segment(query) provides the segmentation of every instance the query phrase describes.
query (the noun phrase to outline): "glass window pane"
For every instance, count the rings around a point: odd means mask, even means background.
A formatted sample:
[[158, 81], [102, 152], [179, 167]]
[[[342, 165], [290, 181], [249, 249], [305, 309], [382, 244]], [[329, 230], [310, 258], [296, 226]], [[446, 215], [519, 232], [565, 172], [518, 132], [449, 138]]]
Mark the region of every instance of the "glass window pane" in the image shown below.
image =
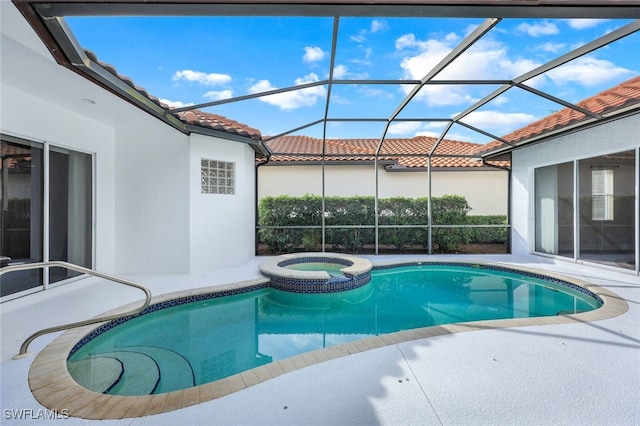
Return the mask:
[[565, 163], [561, 164], [535, 169], [535, 251], [538, 252], [570, 257], [574, 255], [574, 243], [573, 220], [574, 216], [573, 177], [573, 163]]
[[[50, 231], [49, 252], [50, 260], [60, 260], [90, 268], [92, 267], [92, 155], [56, 148], [52, 148], [50, 152], [50, 191]], [[79, 274], [60, 268], [50, 268], [50, 284]]]
[[[28, 142], [20, 143], [3, 139], [1, 143], [0, 194], [2, 210], [0, 220], [1, 237], [0, 242], [1, 267], [8, 264], [38, 262], [42, 260], [43, 160], [43, 147]], [[41, 270], [12, 272], [4, 275], [0, 286], [0, 297], [6, 296], [43, 285]]]
[[614, 205], [613, 201], [614, 197], [613, 190], [613, 167], [596, 168], [598, 167], [592, 169], [591, 173], [592, 193], [592, 220], [613, 220], [614, 210]]
[[580, 249], [579, 258], [631, 269], [635, 266], [635, 208], [634, 203], [635, 195], [635, 151], [627, 151], [587, 159], [579, 161], [580, 205]]

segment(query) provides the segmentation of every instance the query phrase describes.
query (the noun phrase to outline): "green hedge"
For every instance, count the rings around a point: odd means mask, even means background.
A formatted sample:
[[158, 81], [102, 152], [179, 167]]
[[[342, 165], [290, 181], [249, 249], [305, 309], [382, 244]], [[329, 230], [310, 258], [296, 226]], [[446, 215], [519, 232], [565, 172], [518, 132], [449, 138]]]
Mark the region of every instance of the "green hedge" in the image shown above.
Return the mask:
[[[357, 253], [363, 246], [375, 243], [375, 199], [371, 196], [356, 196], [352, 197], [325, 197], [325, 223], [326, 227], [325, 243], [335, 249], [341, 248], [348, 252]], [[393, 197], [379, 200], [379, 225], [391, 227], [381, 227], [379, 231], [379, 244], [392, 246], [401, 251], [412, 246], [427, 247], [427, 226], [428, 198], [417, 198]], [[315, 195], [306, 195], [302, 197], [279, 196], [262, 198], [258, 204], [259, 226], [322, 226], [322, 198]], [[432, 225], [501, 224], [506, 223], [506, 216], [466, 216], [471, 209], [463, 196], [446, 195], [441, 197], [432, 197]], [[474, 243], [493, 243], [506, 241], [506, 228], [432, 228], [432, 244], [436, 250], [442, 252], [454, 252], [459, 244]], [[308, 251], [321, 250], [321, 229], [259, 229], [259, 240], [268, 246], [272, 253], [292, 252], [301, 249]], [[394, 225], [423, 225], [423, 228], [393, 228]], [[364, 225], [372, 228], [349, 228], [350, 225]], [[345, 228], [330, 228], [330, 226], [345, 226]]]
[[508, 230], [507, 226], [507, 218], [503, 215], [492, 215], [487, 216], [467, 216], [467, 225], [504, 225], [504, 227], [486, 228], [481, 227], [471, 228], [466, 228], [465, 230], [468, 235], [468, 242], [478, 244], [501, 244], [506, 243]]

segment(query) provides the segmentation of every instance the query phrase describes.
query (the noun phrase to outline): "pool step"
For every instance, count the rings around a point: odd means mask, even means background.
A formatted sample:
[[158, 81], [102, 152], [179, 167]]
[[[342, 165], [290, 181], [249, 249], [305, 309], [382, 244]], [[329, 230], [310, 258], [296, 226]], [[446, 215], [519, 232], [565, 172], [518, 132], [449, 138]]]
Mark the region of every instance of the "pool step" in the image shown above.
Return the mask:
[[195, 376], [191, 365], [188, 360], [178, 353], [172, 350], [160, 347], [148, 346], [119, 347], [119, 350], [100, 354], [83, 360], [69, 363], [69, 372], [76, 382], [88, 389], [101, 393], [120, 395], [146, 395], [154, 393], [163, 393], [195, 386]]
[[90, 390], [100, 393], [107, 393], [120, 379], [124, 370], [122, 362], [115, 358], [111, 357], [106, 357], [99, 356], [91, 358], [85, 359], [68, 363], [68, 371], [77, 383]]
[[192, 367], [188, 360], [178, 353], [172, 350], [160, 347], [148, 346], [136, 346], [134, 347], [126, 347], [120, 348], [124, 351], [132, 351], [142, 353], [147, 355], [154, 359], [160, 370], [160, 380], [154, 393], [163, 393], [195, 386], [195, 379]]
[[90, 390], [101, 393], [124, 395], [148, 395], [155, 391], [160, 379], [160, 373], [157, 363], [149, 355], [132, 351], [117, 351], [104, 353], [78, 361], [68, 363], [69, 372], [76, 382]]
[[155, 360], [149, 355], [143, 353], [132, 351], [125, 350], [100, 354], [100, 356], [107, 357], [112, 357], [120, 361], [123, 367], [123, 371], [120, 378], [109, 391], [108, 394], [123, 395], [148, 395], [154, 393], [160, 380], [160, 370]]
[[110, 352], [103, 355], [116, 357], [122, 363], [123, 371], [119, 381], [113, 387], [108, 393], [112, 395], [149, 395], [155, 392], [160, 380], [160, 368], [154, 359], [148, 355], [143, 353], [131, 351], [120, 351], [116, 352]]

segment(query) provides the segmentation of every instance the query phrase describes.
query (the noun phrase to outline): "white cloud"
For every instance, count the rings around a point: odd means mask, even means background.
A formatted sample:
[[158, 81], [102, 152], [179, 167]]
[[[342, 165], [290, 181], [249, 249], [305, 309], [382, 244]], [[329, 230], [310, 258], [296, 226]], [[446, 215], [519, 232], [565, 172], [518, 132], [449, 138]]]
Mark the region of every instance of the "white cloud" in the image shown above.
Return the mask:
[[481, 129], [492, 131], [502, 134], [506, 133], [516, 128], [518, 128], [528, 124], [536, 120], [536, 116], [525, 113], [505, 113], [500, 111], [490, 110], [484, 111], [474, 111], [462, 119], [463, 122]]
[[408, 47], [415, 47], [419, 45], [419, 44], [414, 34], [410, 33], [411, 34], [406, 34], [398, 38], [395, 43], [395, 49], [398, 50], [402, 50]]
[[592, 28], [608, 21], [607, 19], [567, 19], [566, 21], [568, 25], [572, 28], [576, 30], [580, 30]]
[[334, 67], [333, 74], [333, 78], [337, 79], [341, 79], [345, 77], [347, 75], [348, 69], [345, 65], [338, 65]]
[[196, 82], [201, 85], [210, 86], [221, 85], [230, 83], [232, 79], [229, 75], [225, 74], [211, 73], [206, 73], [198, 71], [188, 70], [183, 70], [179, 71], [176, 71], [171, 79], [178, 81], [180, 80], [192, 82]]
[[[341, 64], [334, 66], [333, 75], [333, 79], [364, 79], [362, 80], [369, 78], [368, 73], [365, 72], [357, 73], [350, 72], [348, 66]], [[357, 63], [355, 60], [351, 62]]]
[[167, 105], [171, 108], [180, 108], [194, 105], [194, 103], [184, 103], [181, 101], [173, 101], [166, 99], [159, 99], [160, 102]]
[[331, 98], [331, 102], [332, 104], [343, 105], [348, 105], [352, 103], [350, 99], [349, 98], [338, 95], [332, 94]]
[[[437, 132], [425, 130], [421, 131], [415, 132], [415, 136], [423, 136], [437, 138], [440, 136], [441, 132]], [[453, 138], [448, 134], [447, 133], [446, 139], [449, 139], [462, 140]]]
[[401, 121], [399, 122], [395, 122], [389, 125], [387, 133], [390, 135], [404, 135], [413, 134], [421, 128], [423, 123], [419, 122], [407, 121]]
[[[542, 65], [538, 62], [533, 61], [529, 59], [519, 59], [512, 61], [508, 59], [503, 59], [499, 65], [500, 69], [507, 70], [513, 77], [522, 75]], [[545, 83], [545, 75], [539, 75], [526, 80], [526, 84], [537, 89]]]
[[607, 60], [602, 60], [589, 56], [585, 56], [577, 59], [569, 63], [549, 71], [546, 74], [554, 83], [560, 85], [572, 82], [577, 83], [583, 86], [596, 86], [606, 82], [632, 73], [632, 71], [625, 68], [616, 66], [615, 64]]
[[[479, 135], [475, 133], [467, 134], [465, 134], [452, 132], [448, 132], [445, 136], [444, 138], [448, 140], [453, 140], [457, 141], [470, 142], [477, 143], [478, 141], [472, 136], [470, 135]], [[430, 132], [425, 132], [424, 136], [430, 136], [439, 137], [441, 133], [433, 134], [435, 135], [429, 134], [428, 133]]]
[[[261, 101], [278, 107], [283, 110], [290, 110], [308, 106], [312, 106], [317, 103], [317, 99], [326, 95], [326, 89], [322, 86], [313, 87], [285, 92], [258, 98]], [[249, 93], [258, 93], [277, 89], [267, 80], [261, 80], [249, 88]], [[299, 85], [320, 80], [315, 73], [311, 73], [306, 76], [295, 80], [295, 85]]]
[[210, 91], [204, 94], [203, 96], [210, 99], [214, 101], [232, 98], [233, 96], [233, 91], [231, 90], [224, 90], [220, 91]]
[[547, 52], [553, 53], [557, 53], [564, 49], [567, 45], [564, 43], [558, 43], [548, 42], [541, 45], [537, 46], [536, 50], [541, 50]]
[[386, 21], [376, 19], [374, 20], [373, 20], [370, 27], [370, 31], [371, 33], [375, 33], [381, 31], [382, 31], [388, 28]]
[[453, 43], [457, 42], [461, 40], [461, 37], [456, 34], [452, 32], [445, 36], [444, 40], [449, 43]]
[[368, 35], [382, 31], [387, 29], [388, 25], [386, 21], [377, 19], [374, 19], [371, 23], [369, 28], [360, 30], [357, 34], [350, 36], [350, 40], [351, 40], [357, 43], [362, 43], [366, 41]]
[[364, 31], [362, 31], [358, 34], [350, 36], [350, 40], [351, 40], [357, 43], [361, 43], [365, 41], [366, 41], [366, 32]]
[[520, 24], [517, 28], [518, 31], [523, 32], [529, 35], [529, 36], [536, 37], [548, 35], [554, 35], [559, 34], [559, 30], [556, 25], [550, 22], [546, 21], [541, 21], [536, 23], [530, 24], [525, 22], [525, 23]]
[[[511, 59], [508, 55], [507, 46], [499, 42], [491, 40], [480, 40], [470, 49], [460, 56], [436, 77], [436, 79], [510, 79], [540, 65], [536, 62], [529, 59]], [[419, 52], [412, 56], [407, 56], [402, 59], [401, 66], [405, 71], [405, 78], [412, 79], [421, 79], [449, 53], [455, 44], [444, 41], [433, 39], [425, 41], [419, 41], [412, 35], [402, 37], [396, 41], [396, 46], [415, 46], [419, 48]]]
[[304, 48], [305, 52], [303, 56], [303, 61], [308, 63], [312, 62], [316, 62], [321, 60], [325, 57], [326, 53], [320, 47], [314, 46], [308, 46]]
[[390, 135], [409, 136], [424, 136], [439, 137], [446, 125], [441, 122], [429, 122], [399, 121], [395, 121], [389, 127], [388, 132]]
[[358, 87], [358, 92], [362, 94], [363, 96], [368, 97], [374, 97], [380, 99], [393, 99], [394, 95], [391, 93], [382, 89], [378, 88], [365, 86]]
[[[477, 79], [511, 79], [541, 65], [529, 59], [518, 58], [514, 59], [510, 58], [506, 46], [498, 41], [488, 39], [480, 41], [459, 57], [433, 79], [438, 80], [447, 79], [454, 80]], [[417, 40], [413, 34], [408, 34], [396, 39], [396, 48], [401, 51], [408, 47], [416, 48], [402, 59], [400, 66], [404, 71], [403, 78], [417, 80], [421, 79], [441, 61], [452, 49], [455, 44], [455, 37], [448, 35], [443, 40], [431, 39], [423, 41]], [[418, 95], [430, 106], [439, 106], [469, 104], [475, 100], [468, 86], [428, 85], [423, 88]], [[411, 88], [406, 86], [404, 90], [406, 94]]]
[[510, 103], [510, 99], [506, 96], [503, 94], [495, 98], [491, 101], [493, 105], [500, 106]]

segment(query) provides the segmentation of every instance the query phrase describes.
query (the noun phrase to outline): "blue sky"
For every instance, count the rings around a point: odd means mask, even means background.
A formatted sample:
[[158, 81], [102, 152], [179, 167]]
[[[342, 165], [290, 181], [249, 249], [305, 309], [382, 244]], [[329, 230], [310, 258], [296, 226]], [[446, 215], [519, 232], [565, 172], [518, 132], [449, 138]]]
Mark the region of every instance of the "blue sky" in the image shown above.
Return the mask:
[[[302, 17], [262, 18], [232, 17], [71, 18], [67, 21], [82, 46], [167, 104], [178, 107], [225, 99], [328, 79], [334, 18]], [[334, 79], [418, 80], [483, 20], [478, 19], [388, 18], [340, 18]], [[480, 41], [435, 78], [453, 80], [478, 79], [511, 79], [631, 22], [620, 20], [526, 20], [504, 19]], [[640, 34], [636, 33], [526, 82], [533, 87], [570, 102], [577, 102], [640, 74]], [[224, 104], [204, 109], [259, 129], [265, 135], [275, 135], [320, 119], [324, 116], [328, 86], [316, 87], [245, 101]], [[512, 89], [463, 120], [499, 137], [562, 108], [559, 104], [544, 100], [519, 89]], [[333, 85], [328, 116], [336, 118], [388, 118], [413, 86], [403, 84], [380, 85], [361, 84], [357, 85]], [[424, 88], [398, 117], [403, 118], [451, 118], [499, 86], [439, 85]], [[327, 125], [327, 138], [381, 137], [384, 123], [338, 122]], [[387, 137], [410, 137], [422, 134], [438, 136], [443, 128], [442, 122], [411, 122], [391, 123]], [[483, 143], [492, 139], [460, 126], [453, 126], [446, 138]], [[296, 132], [312, 136], [322, 136], [322, 124]]]

